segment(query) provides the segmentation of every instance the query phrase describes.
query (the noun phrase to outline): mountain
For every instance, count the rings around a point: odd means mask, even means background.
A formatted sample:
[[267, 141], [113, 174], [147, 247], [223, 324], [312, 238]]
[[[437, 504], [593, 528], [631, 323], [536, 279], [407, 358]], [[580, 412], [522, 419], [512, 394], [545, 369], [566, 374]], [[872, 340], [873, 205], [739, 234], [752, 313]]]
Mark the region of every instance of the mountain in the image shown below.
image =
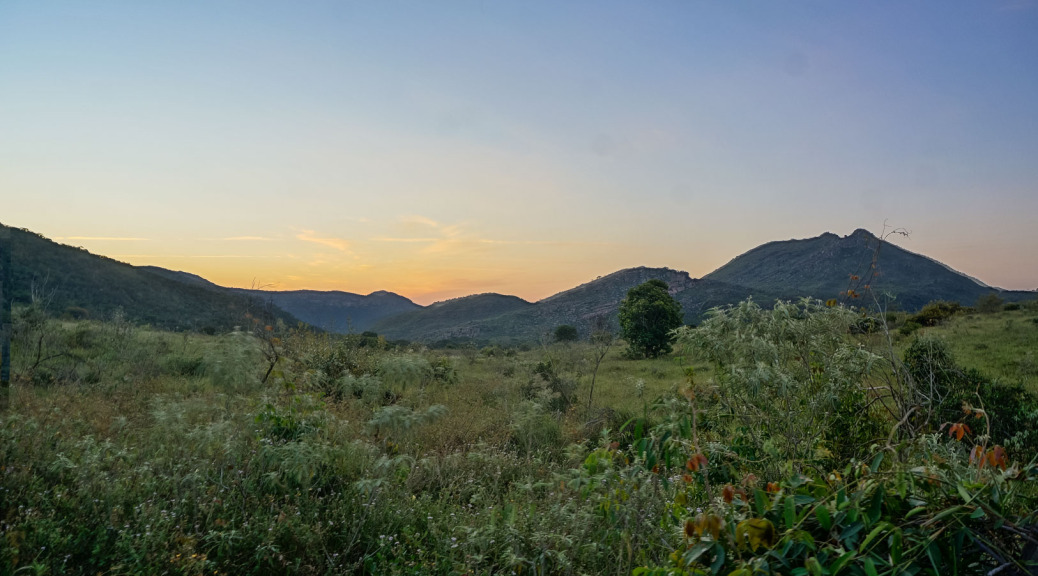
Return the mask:
[[993, 291], [1007, 302], [1035, 298], [1035, 292], [1001, 290], [986, 285], [939, 262], [888, 243], [861, 229], [843, 237], [828, 232], [815, 238], [771, 242], [748, 251], [701, 279], [692, 279], [688, 273], [667, 268], [640, 267], [621, 270], [532, 303], [514, 296], [481, 293], [421, 307], [401, 295], [380, 291], [365, 296], [346, 292], [241, 290], [221, 287], [193, 274], [150, 266], [136, 267], [49, 240], [30, 231], [3, 227], [13, 254], [13, 294], [16, 302], [25, 303], [41, 297], [53, 313], [106, 318], [120, 308], [130, 320], [173, 329], [224, 329], [241, 323], [245, 313], [266, 308], [291, 326], [302, 320], [318, 328], [339, 332], [374, 330], [390, 338], [430, 342], [454, 339], [506, 343], [534, 342], [564, 323], [575, 326], [583, 336], [600, 317], [616, 328], [618, 307], [629, 289], [651, 279], [663, 280], [683, 308], [685, 322], [698, 323], [710, 309], [752, 298], [763, 304], [806, 296], [822, 299], [838, 298], [850, 288], [863, 294], [866, 305], [875, 293], [890, 307], [913, 312], [932, 300], [950, 300], [969, 305]]
[[[740, 255], [703, 278], [770, 292], [782, 298], [809, 296], [821, 299], [838, 298], [851, 287], [869, 299], [863, 284], [869, 282], [872, 293], [884, 301], [889, 294], [895, 298], [889, 303], [902, 310], [914, 311], [934, 300], [950, 300], [971, 306], [980, 296], [994, 292], [1007, 301], [1035, 298], [1034, 292], [1004, 290], [993, 288], [930, 258], [909, 251], [888, 242], [882, 242], [867, 230], [859, 229], [844, 238], [829, 232], [815, 238], [770, 242]], [[877, 274], [872, 278], [871, 272], [874, 256]]]
[[582, 336], [587, 335], [596, 319], [601, 318], [616, 330], [618, 307], [630, 289], [651, 279], [658, 279], [667, 283], [673, 296], [682, 303], [686, 322], [698, 321], [709, 308], [737, 302], [751, 296], [763, 301], [774, 300], [772, 293], [710, 280], [694, 280], [685, 272], [664, 268], [638, 267], [615, 272], [531, 304], [516, 297], [488, 294], [451, 300], [395, 317], [387, 318], [375, 324], [372, 329], [391, 338], [403, 338], [424, 341], [459, 339], [505, 343], [535, 341], [564, 323], [577, 327]]
[[[84, 249], [59, 244], [28, 230], [7, 227], [0, 224], [0, 234], [7, 235], [2, 240], [11, 251], [11, 296], [16, 304], [29, 304], [35, 299], [50, 312], [58, 315], [83, 316], [100, 319], [109, 318], [119, 309], [129, 321], [170, 329], [211, 330], [226, 330], [243, 323], [246, 313], [254, 313], [264, 308], [261, 302], [246, 295], [231, 292], [193, 275], [152, 267], [137, 267], [90, 253]], [[298, 323], [298, 319], [280, 309], [272, 308], [269, 313], [291, 325]]]
[[241, 292], [272, 303], [311, 325], [328, 331], [344, 333], [351, 332], [357, 333], [366, 331], [382, 318], [422, 309], [419, 305], [404, 297], [391, 292], [379, 291], [366, 295], [337, 291], [315, 291], [311, 290], [279, 291], [239, 290]]
[[509, 296], [491, 293], [486, 293], [447, 300], [378, 321], [372, 326], [372, 330], [392, 339], [402, 338], [423, 341], [431, 341], [458, 338], [472, 338], [487, 339], [484, 335], [486, 331], [483, 326], [503, 316], [528, 310], [535, 305], [515, 296]]
[[174, 281], [200, 286], [217, 289], [223, 288], [211, 282], [200, 276], [186, 272], [180, 271], [175, 271], [155, 266], [143, 265], [141, 266], [135, 266], [135, 268], [155, 274]]

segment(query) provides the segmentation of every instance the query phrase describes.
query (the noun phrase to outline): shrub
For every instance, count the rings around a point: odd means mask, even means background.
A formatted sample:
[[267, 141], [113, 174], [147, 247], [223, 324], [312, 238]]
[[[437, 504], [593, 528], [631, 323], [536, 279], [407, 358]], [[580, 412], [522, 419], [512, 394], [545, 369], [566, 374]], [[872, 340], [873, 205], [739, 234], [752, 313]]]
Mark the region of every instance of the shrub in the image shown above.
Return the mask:
[[579, 336], [577, 328], [571, 325], [559, 325], [554, 332], [554, 340], [557, 342], [570, 342], [578, 340]]
[[976, 370], [962, 368], [955, 361], [946, 344], [940, 339], [918, 338], [904, 352], [904, 363], [916, 386], [920, 391], [920, 404], [925, 410], [926, 425], [933, 431], [946, 424], [959, 421], [967, 406], [971, 411], [983, 410], [991, 424], [990, 434], [993, 441], [1032, 453], [1038, 453], [1038, 397], [1018, 384], [1008, 384], [992, 381]]
[[934, 301], [926, 305], [917, 313], [908, 319], [923, 326], [935, 326], [951, 316], [967, 310], [957, 302], [939, 301]]
[[907, 336], [912, 334], [923, 327], [920, 323], [913, 320], [908, 320], [898, 330], [900, 334]]
[[995, 313], [1001, 310], [1004, 303], [1004, 300], [995, 293], [992, 292], [979, 297], [975, 305], [976, 310], [981, 313], [988, 314]]
[[726, 309], [712, 311], [711, 317], [695, 329], [682, 328], [676, 332], [678, 342], [696, 357], [712, 363], [720, 401], [715, 418], [731, 422], [729, 438], [739, 438], [746, 443], [747, 458], [764, 463], [773, 474], [781, 461], [797, 467], [836, 455], [851, 456], [877, 436], [877, 424], [868, 414], [864, 380], [879, 357], [849, 342], [845, 336], [858, 320], [857, 315], [842, 307], [828, 307], [817, 301], [806, 299], [797, 303], [777, 302], [772, 310], [765, 310], [750, 300]]

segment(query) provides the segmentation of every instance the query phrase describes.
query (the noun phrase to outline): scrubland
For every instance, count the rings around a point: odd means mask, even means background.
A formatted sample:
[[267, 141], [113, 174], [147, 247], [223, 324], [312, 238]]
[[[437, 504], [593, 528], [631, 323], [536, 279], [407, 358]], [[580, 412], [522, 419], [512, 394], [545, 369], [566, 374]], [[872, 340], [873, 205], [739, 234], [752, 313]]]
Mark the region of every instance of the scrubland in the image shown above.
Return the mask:
[[113, 321], [59, 321], [23, 308], [17, 312], [10, 407], [0, 420], [0, 574], [743, 574], [835, 575], [1019, 573], [1038, 558], [1035, 369], [1038, 311], [1033, 304], [991, 315], [963, 314], [906, 335], [842, 308], [805, 301], [765, 310], [745, 302], [694, 328], [679, 329], [674, 354], [660, 359], [630, 358], [620, 342], [607, 349], [588, 342], [427, 349], [419, 345], [389, 345], [375, 334], [338, 336], [246, 317], [237, 331], [213, 335], [166, 332]]

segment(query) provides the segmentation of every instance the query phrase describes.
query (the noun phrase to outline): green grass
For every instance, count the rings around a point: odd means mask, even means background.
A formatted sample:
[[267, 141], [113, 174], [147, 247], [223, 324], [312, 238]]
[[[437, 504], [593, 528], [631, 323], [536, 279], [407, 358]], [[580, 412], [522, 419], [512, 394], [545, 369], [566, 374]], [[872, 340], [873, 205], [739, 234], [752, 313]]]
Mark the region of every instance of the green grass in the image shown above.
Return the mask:
[[1038, 306], [1029, 303], [1020, 309], [989, 314], [975, 313], [955, 316], [937, 327], [921, 329], [919, 333], [941, 338], [947, 342], [957, 362], [968, 367], [976, 368], [989, 377], [1020, 383], [1033, 392], [1038, 393]]
[[[0, 573], [51, 574], [629, 574], [638, 566], [662, 566], [682, 543], [682, 523], [696, 508], [716, 505], [700, 485], [681, 481], [692, 441], [674, 436], [681, 458], [655, 472], [617, 432], [628, 420], [646, 414], [659, 425], [686, 408], [684, 358], [630, 360], [616, 344], [599, 367], [591, 411], [587, 407], [593, 363], [591, 346], [579, 342], [529, 349], [385, 350], [377, 340], [308, 333], [231, 332], [212, 336], [165, 332], [116, 323], [43, 321], [33, 327], [20, 319], [15, 346], [12, 408], [0, 420]], [[955, 322], [937, 330], [1021, 352], [1028, 347], [1030, 311]], [[703, 451], [733, 464], [716, 471], [718, 486], [746, 475], [717, 421], [702, 424]], [[369, 390], [358, 377], [377, 375], [388, 357], [403, 357], [414, 370]], [[278, 347], [285, 357], [265, 384], [264, 341]], [[550, 362], [569, 403], [554, 396], [538, 365]], [[431, 366], [452, 366], [457, 378], [433, 378]], [[696, 365], [696, 384], [709, 387], [711, 369]], [[39, 335], [49, 359], [33, 366]], [[658, 398], [671, 399], [669, 412], [650, 409]], [[990, 366], [1019, 357], [1009, 352]]]

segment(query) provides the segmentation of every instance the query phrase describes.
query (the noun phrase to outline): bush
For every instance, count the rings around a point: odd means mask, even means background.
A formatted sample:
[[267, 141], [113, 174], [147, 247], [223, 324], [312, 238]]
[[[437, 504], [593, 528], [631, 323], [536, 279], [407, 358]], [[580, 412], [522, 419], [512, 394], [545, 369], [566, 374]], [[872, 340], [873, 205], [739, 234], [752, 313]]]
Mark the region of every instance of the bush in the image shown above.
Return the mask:
[[925, 425], [932, 431], [961, 419], [966, 407], [973, 411], [982, 409], [989, 417], [992, 440], [1033, 454], [1038, 453], [1038, 397], [1018, 384], [1007, 384], [992, 381], [976, 370], [962, 368], [955, 361], [943, 340], [928, 338], [918, 338], [904, 352], [904, 363], [916, 386], [921, 389], [921, 397], [926, 419]]
[[578, 340], [579, 336], [577, 328], [571, 325], [559, 325], [554, 332], [554, 340], [557, 342], [570, 342]]
[[910, 335], [923, 327], [920, 323], [913, 320], [909, 320], [904, 323], [899, 329], [899, 333], [906, 336]]
[[976, 310], [981, 313], [988, 314], [995, 313], [1001, 310], [1004, 302], [1004, 300], [995, 293], [992, 292], [979, 297], [975, 305]]
[[868, 414], [864, 380], [879, 357], [848, 341], [846, 335], [860, 317], [843, 307], [827, 307], [820, 302], [806, 299], [797, 303], [777, 302], [772, 310], [766, 310], [749, 300], [729, 309], [714, 310], [711, 317], [695, 329], [682, 328], [677, 331], [678, 342], [690, 353], [712, 364], [720, 402], [714, 419], [730, 422], [728, 437], [745, 441], [745, 458], [763, 463], [773, 474], [783, 460], [796, 467], [838, 455], [849, 457], [857, 453], [877, 436], [878, 423]]
[[966, 311], [958, 302], [940, 301], [934, 301], [926, 305], [917, 313], [909, 318], [909, 321], [915, 322], [921, 325], [930, 327], [935, 326], [950, 317], [958, 313]]

